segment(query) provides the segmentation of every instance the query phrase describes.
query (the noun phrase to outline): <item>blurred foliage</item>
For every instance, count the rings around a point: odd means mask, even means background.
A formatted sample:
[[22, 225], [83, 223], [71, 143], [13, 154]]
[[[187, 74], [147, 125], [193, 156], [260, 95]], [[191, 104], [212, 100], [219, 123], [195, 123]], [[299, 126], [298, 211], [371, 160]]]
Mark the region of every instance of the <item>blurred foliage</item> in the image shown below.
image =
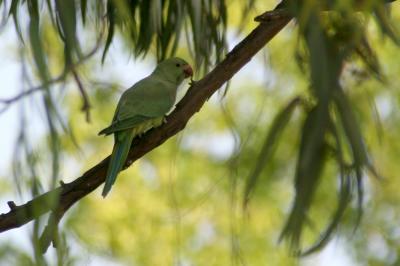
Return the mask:
[[[398, 265], [400, 256], [399, 210], [398, 145], [400, 118], [396, 110], [400, 97], [397, 87], [400, 68], [397, 58], [399, 41], [395, 27], [400, 18], [399, 3], [394, 3], [392, 12], [379, 1], [339, 1], [286, 1], [284, 6], [297, 20], [276, 37], [262, 53], [232, 81], [227, 96], [215, 95], [180, 134], [143, 158], [121, 174], [110, 198], [102, 200], [97, 191], [83, 200], [65, 216], [56, 257], [58, 265], [80, 264], [85, 253], [130, 265], [298, 265], [296, 256], [321, 250], [334, 235], [346, 240], [341, 248], [360, 265]], [[20, 39], [16, 53], [19, 57], [24, 85], [14, 98], [1, 100], [0, 113], [18, 101], [21, 115], [13, 168], [15, 189], [22, 198], [29, 187], [33, 196], [54, 186], [59, 179], [73, 178], [96, 163], [109, 153], [112, 139], [97, 138], [95, 133], [110, 122], [120, 90], [114, 78], [108, 83], [97, 82], [100, 66], [112, 71], [112, 44], [118, 43], [126, 57], [153, 56], [158, 61], [176, 54], [190, 58], [196, 66], [198, 78], [223, 58], [232, 39], [239, 39], [255, 26], [252, 17], [274, 7], [272, 1], [124, 1], [42, 1], [0, 1], [6, 22], [11, 17]], [[21, 265], [54, 263], [48, 255], [42, 256], [36, 245], [44, 224], [39, 219], [30, 232], [33, 250], [31, 255], [6, 243], [0, 247], [0, 258]], [[35, 144], [30, 139], [28, 130], [32, 113], [40, 113], [47, 136]], [[291, 252], [276, 243], [286, 239]], [[71, 255], [77, 245], [81, 250]]]

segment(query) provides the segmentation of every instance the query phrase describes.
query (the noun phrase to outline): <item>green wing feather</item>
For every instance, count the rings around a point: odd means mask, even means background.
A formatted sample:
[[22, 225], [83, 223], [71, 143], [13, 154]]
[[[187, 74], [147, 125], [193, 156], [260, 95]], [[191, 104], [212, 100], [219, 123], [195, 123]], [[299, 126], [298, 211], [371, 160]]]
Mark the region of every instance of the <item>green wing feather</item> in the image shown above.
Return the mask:
[[122, 169], [125, 163], [131, 144], [134, 135], [132, 130], [126, 130], [116, 133], [115, 142], [108, 169], [104, 188], [103, 189], [102, 196], [105, 197], [110, 191], [112, 186], [115, 182], [116, 178], [118, 174]]
[[[162, 115], [161, 117], [152, 119], [146, 118], [142, 123], [138, 123], [135, 127], [131, 127], [127, 129], [123, 130], [119, 130], [113, 131], [115, 135], [115, 142], [108, 169], [106, 177], [106, 181], [102, 194], [103, 198], [107, 195], [115, 181], [118, 174], [122, 169], [124, 165], [130, 149], [131, 143], [134, 137], [148, 130], [153, 127], [161, 125], [164, 118]], [[116, 124], [114, 128], [108, 127], [112, 130], [117, 129], [121, 125]], [[106, 129], [102, 130], [108, 132], [106, 127]]]
[[132, 128], [132, 125], [136, 125], [141, 123], [152, 118], [144, 116], [138, 115], [133, 117], [127, 118], [123, 120], [118, 121], [114, 121], [110, 126], [102, 130], [97, 134], [100, 135], [109, 135], [118, 131], [120, 131]]

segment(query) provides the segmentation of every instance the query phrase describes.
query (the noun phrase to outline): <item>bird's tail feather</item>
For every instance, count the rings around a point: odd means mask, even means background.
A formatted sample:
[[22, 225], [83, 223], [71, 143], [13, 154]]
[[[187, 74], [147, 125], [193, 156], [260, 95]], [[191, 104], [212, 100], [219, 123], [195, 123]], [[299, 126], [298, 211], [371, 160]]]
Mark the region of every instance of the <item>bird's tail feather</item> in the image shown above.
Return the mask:
[[106, 197], [115, 181], [118, 174], [122, 169], [125, 163], [131, 144], [134, 135], [132, 131], [124, 131], [116, 134], [120, 135], [115, 137], [115, 143], [108, 168], [107, 173], [105, 184], [102, 194], [103, 197]]

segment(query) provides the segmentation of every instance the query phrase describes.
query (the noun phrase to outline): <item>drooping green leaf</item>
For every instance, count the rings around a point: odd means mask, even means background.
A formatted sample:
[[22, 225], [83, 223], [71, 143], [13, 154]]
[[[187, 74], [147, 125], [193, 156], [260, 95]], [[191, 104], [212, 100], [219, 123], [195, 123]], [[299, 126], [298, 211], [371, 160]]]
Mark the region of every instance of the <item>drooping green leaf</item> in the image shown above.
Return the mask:
[[50, 16], [50, 17], [53, 27], [57, 27], [56, 18], [55, 20], [53, 5], [51, 0], [46, 0], [47, 8], [49, 12], [48, 12]]
[[336, 160], [337, 165], [339, 169], [339, 189], [338, 198], [336, 210], [333, 212], [332, 216], [329, 220], [329, 223], [324, 230], [320, 235], [319, 239], [310, 247], [302, 251], [301, 255], [306, 256], [317, 251], [321, 250], [326, 245], [333, 235], [343, 217], [344, 213], [348, 206], [351, 201], [352, 191], [352, 181], [351, 183], [352, 176], [347, 173], [346, 168], [341, 140], [336, 125], [330, 118], [329, 123], [328, 132], [333, 136], [334, 142], [334, 150], [333, 150]]
[[378, 24], [382, 33], [390, 38], [395, 44], [399, 46], [400, 44], [400, 39], [399, 34], [397, 29], [390, 20], [389, 18], [389, 14], [387, 11], [386, 7], [383, 5], [379, 5], [375, 8], [374, 13], [375, 17]]
[[327, 106], [319, 104], [309, 112], [302, 128], [302, 134], [295, 175], [295, 198], [288, 218], [280, 236], [280, 240], [286, 238], [289, 242], [291, 248], [295, 254], [301, 254], [301, 241], [305, 223], [309, 219], [307, 215], [309, 209], [312, 203], [313, 197], [317, 189], [324, 165], [326, 161], [327, 147], [325, 140], [325, 135], [327, 130], [329, 118], [328, 110]]
[[367, 39], [366, 40], [366, 36], [363, 36], [354, 51], [358, 54], [365, 64], [370, 72], [375, 76], [378, 80], [383, 81], [385, 80], [381, 70], [380, 64], [378, 59], [376, 55], [370, 46]]
[[336, 89], [334, 100], [345, 132], [353, 154], [354, 162], [357, 165], [363, 166], [368, 164], [368, 155], [360, 129], [357, 120], [354, 115], [353, 110], [345, 94], [342, 89]]
[[39, 22], [39, 17], [38, 4], [37, 0], [32, 0], [34, 1], [29, 1], [28, 6], [29, 13], [31, 19], [29, 25], [29, 31], [30, 41], [33, 57], [35, 63], [40, 77], [43, 82], [47, 83], [49, 79], [49, 74], [46, 62], [46, 57], [43, 46], [42, 39], [40, 35]]
[[356, 178], [358, 201], [358, 209], [359, 213], [357, 222], [356, 226], [360, 220], [362, 215], [363, 197], [364, 192], [362, 174], [365, 167], [369, 169], [372, 173], [377, 175], [377, 172], [371, 162], [365, 145], [363, 136], [360, 129], [357, 121], [353, 113], [353, 111], [347, 98], [342, 89], [338, 89], [335, 94], [335, 102], [347, 140], [351, 148], [352, 154], [353, 163], [353, 167], [354, 174]]
[[115, 27], [115, 7], [112, 0], [109, 0], [107, 3], [107, 8], [108, 28], [108, 33], [107, 38], [105, 43], [105, 47], [103, 51], [102, 58], [102, 63], [104, 63], [105, 57], [113, 39]]
[[22, 36], [21, 28], [19, 23], [18, 12], [18, 6], [20, 1], [18, 0], [12, 0], [9, 12], [9, 15], [12, 15], [14, 21], [14, 25], [19, 38], [20, 39], [22, 43], [24, 43], [23, 34]]
[[84, 26], [86, 23], [87, 7], [87, 0], [81, 0], [80, 4], [81, 16], [83, 24]]
[[79, 45], [76, 33], [77, 22], [76, 17], [76, 10], [75, 1], [70, 1], [56, 0], [57, 19], [61, 28], [62, 32], [64, 44], [65, 62], [66, 67], [72, 64], [73, 60], [73, 55], [77, 52], [79, 52]]
[[273, 155], [275, 148], [278, 143], [283, 131], [288, 123], [296, 107], [301, 103], [301, 99], [298, 97], [296, 97], [286, 106], [277, 114], [270, 128], [268, 133], [265, 138], [264, 143], [261, 150], [251, 174], [249, 176], [246, 181], [246, 185], [244, 191], [244, 197], [243, 206], [246, 207], [250, 199], [251, 195], [255, 188], [257, 184], [260, 175], [262, 171], [266, 166], [266, 165], [271, 159]]

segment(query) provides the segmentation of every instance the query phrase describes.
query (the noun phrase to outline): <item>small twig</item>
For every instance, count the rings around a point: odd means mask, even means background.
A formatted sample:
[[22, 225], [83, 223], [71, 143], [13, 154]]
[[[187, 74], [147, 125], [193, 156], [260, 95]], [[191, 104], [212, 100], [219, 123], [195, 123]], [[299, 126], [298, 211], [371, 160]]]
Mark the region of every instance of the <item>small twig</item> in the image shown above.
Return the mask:
[[49, 81], [40, 85], [29, 89], [11, 98], [7, 99], [0, 99], [0, 103], [5, 105], [9, 105], [23, 98], [24, 97], [29, 95], [37, 91], [41, 90], [45, 89], [44, 88], [59, 82], [65, 79], [65, 75], [64, 73], [62, 74], [56, 78]]
[[[66, 71], [59, 75], [59, 76], [44, 83], [35, 87], [29, 89], [20, 93], [15, 96], [8, 99], [0, 99], [0, 104], [1, 104], [5, 105], [0, 109], [0, 114], [1, 114], [7, 110], [10, 106], [12, 104], [17, 101], [38, 91], [45, 89], [45, 88], [65, 80], [68, 73], [67, 69]], [[70, 71], [74, 72], [77, 67], [89, 59], [97, 52], [100, 47], [102, 38], [103, 36], [103, 32], [101, 32], [98, 37], [95, 45], [88, 53], [83, 56], [75, 63], [71, 65], [69, 69]]]
[[90, 104], [88, 95], [82, 83], [76, 70], [77, 69], [72, 69], [72, 71], [74, 78], [82, 97], [83, 102], [81, 110], [85, 112], [86, 116], [86, 120], [89, 124], [91, 122], [90, 115], [90, 110], [91, 106]]

